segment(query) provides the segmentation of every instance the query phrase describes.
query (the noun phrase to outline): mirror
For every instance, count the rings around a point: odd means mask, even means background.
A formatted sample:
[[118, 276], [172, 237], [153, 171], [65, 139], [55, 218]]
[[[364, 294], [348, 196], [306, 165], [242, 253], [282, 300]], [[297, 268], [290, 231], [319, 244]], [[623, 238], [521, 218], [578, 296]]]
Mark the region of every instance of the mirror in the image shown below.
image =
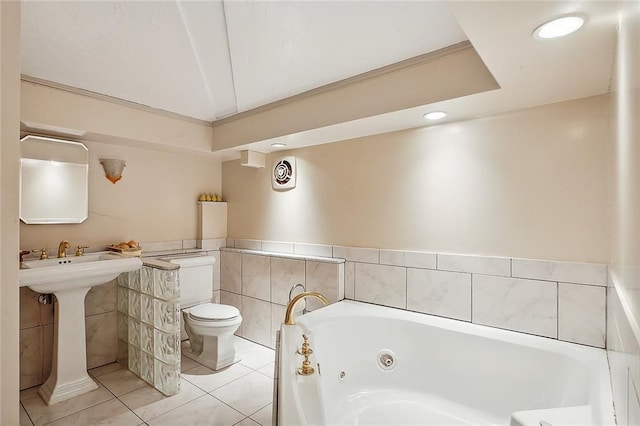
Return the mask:
[[21, 141], [20, 180], [20, 219], [27, 224], [48, 224], [81, 223], [88, 217], [88, 167], [89, 157], [88, 150], [83, 143], [37, 136], [26, 136]]

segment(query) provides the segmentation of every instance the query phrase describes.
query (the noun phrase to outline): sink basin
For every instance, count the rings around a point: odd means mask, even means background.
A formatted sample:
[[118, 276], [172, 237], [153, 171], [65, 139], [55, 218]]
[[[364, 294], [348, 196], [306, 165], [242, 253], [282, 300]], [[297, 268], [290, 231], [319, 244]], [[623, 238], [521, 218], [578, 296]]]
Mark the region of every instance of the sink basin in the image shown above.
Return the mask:
[[139, 258], [128, 258], [109, 252], [100, 252], [81, 256], [40, 260], [24, 261], [19, 272], [20, 280], [20, 286], [27, 286], [38, 293], [51, 293], [78, 288], [88, 288], [108, 282], [114, 279], [121, 273], [138, 269], [143, 265]]
[[39, 394], [48, 405], [54, 404], [97, 389], [97, 385], [87, 374], [85, 326], [84, 299], [91, 287], [109, 282], [116, 278], [119, 274], [139, 269], [143, 265], [139, 258], [125, 257], [109, 252], [101, 252], [82, 256], [22, 262], [19, 274], [20, 286], [26, 286], [39, 293], [53, 293], [59, 305], [55, 312], [57, 319], [54, 324], [54, 343], [51, 373], [49, 377], [39, 390]]

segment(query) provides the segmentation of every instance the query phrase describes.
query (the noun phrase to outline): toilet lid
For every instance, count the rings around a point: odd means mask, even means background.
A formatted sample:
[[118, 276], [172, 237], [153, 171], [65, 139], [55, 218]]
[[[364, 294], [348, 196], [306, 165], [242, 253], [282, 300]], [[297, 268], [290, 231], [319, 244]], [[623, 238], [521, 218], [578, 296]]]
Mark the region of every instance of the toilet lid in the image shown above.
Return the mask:
[[189, 314], [193, 319], [204, 321], [224, 320], [237, 317], [240, 313], [236, 307], [220, 304], [206, 303], [192, 308], [189, 310]]

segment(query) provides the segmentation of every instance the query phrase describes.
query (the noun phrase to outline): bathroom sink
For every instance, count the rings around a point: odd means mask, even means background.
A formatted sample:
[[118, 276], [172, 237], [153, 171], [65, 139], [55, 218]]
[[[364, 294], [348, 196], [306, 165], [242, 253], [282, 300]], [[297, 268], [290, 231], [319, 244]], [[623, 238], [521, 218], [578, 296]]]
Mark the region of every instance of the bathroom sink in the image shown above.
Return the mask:
[[142, 265], [141, 259], [124, 257], [108, 252], [100, 252], [83, 256], [79, 256], [41, 260], [24, 261], [19, 272], [20, 286], [27, 286], [38, 293], [52, 293], [79, 288], [88, 288], [108, 282], [114, 279], [121, 273], [139, 269]]
[[23, 261], [19, 273], [20, 286], [26, 286], [39, 293], [53, 293], [58, 303], [56, 314], [57, 319], [54, 323], [54, 343], [51, 372], [49, 377], [39, 390], [39, 394], [48, 405], [54, 404], [97, 389], [97, 385], [87, 373], [85, 327], [85, 296], [92, 287], [110, 282], [124, 272], [134, 271], [142, 267], [140, 258], [122, 256], [108, 252], [101, 252], [87, 255], [43, 260]]

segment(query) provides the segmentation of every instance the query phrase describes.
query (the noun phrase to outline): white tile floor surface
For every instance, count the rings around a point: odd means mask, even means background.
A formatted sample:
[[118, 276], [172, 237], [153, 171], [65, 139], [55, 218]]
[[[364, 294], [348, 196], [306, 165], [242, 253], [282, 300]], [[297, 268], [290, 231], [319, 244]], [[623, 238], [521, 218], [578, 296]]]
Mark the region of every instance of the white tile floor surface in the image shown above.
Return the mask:
[[226, 369], [216, 372], [183, 356], [181, 390], [177, 395], [166, 397], [119, 364], [115, 363], [88, 370], [99, 386], [98, 390], [48, 407], [37, 394], [38, 386], [20, 392], [20, 403], [21, 425], [115, 425], [119, 426], [156, 425], [173, 425], [188, 426], [192, 425], [249, 426], [253, 425], [272, 426], [272, 398], [274, 359], [274, 351], [236, 336], [236, 350], [243, 360]]

